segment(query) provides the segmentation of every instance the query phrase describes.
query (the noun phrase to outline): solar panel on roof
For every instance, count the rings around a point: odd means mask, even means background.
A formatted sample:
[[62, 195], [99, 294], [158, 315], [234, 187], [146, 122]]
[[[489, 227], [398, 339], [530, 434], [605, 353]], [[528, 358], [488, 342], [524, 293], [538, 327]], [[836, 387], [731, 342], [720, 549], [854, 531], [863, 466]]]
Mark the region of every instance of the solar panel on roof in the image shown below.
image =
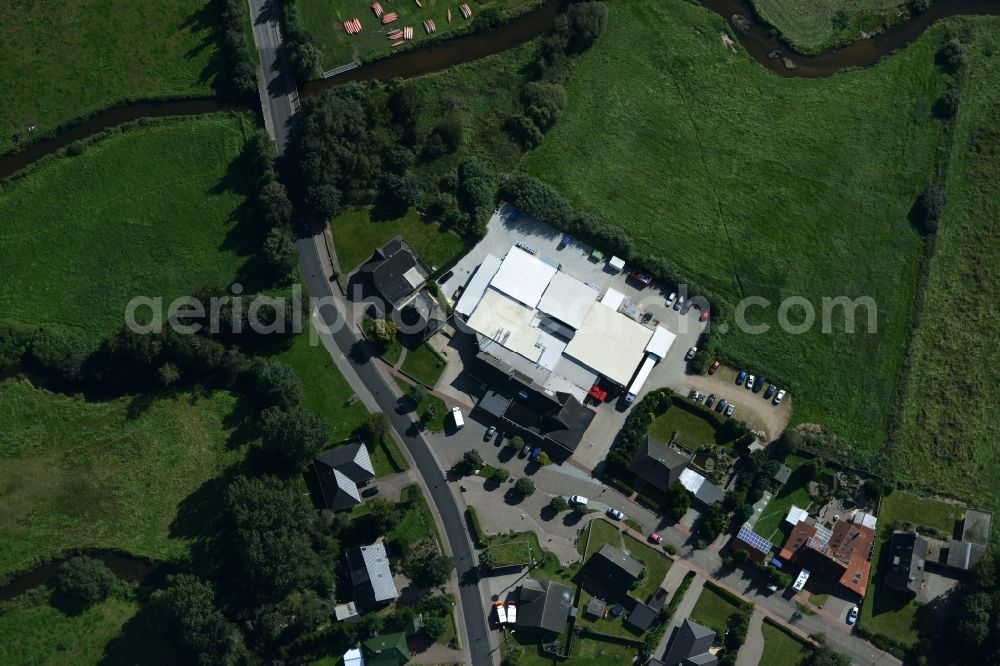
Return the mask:
[[754, 549], [766, 554], [772, 550], [773, 546], [772, 542], [764, 538], [752, 530], [748, 525], [744, 524], [740, 529], [738, 535], [738, 539], [745, 543]]

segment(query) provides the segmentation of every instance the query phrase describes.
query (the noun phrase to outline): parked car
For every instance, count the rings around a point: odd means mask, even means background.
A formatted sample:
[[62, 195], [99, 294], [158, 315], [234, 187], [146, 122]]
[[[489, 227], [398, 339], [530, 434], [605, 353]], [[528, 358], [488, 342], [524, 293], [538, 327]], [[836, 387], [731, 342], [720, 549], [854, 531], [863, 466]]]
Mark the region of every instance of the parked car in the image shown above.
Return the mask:
[[534, 461], [543, 450], [539, 447], [535, 447], [531, 452], [528, 457], [528, 461]]
[[530, 453], [531, 449], [531, 444], [525, 443], [518, 455], [519, 458], [524, 458]]
[[772, 594], [777, 592], [779, 588], [776, 585], [772, 584], [767, 586], [767, 590], [768, 594]]
[[773, 400], [773, 404], [776, 405], [780, 404], [785, 395], [786, 391], [782, 389], [777, 392], [777, 394]]
[[714, 360], [710, 367], [709, 366], [708, 373], [709, 375], [713, 375], [720, 366], [721, 364], [719, 360]]
[[777, 386], [772, 383], [767, 389], [764, 394], [764, 399], [770, 399], [774, 394], [777, 390]]
[[712, 407], [713, 403], [715, 402], [716, 398], [715, 394], [710, 394], [707, 398], [705, 402], [706, 407]]
[[628, 278], [645, 286], [649, 286], [652, 282], [652, 276], [648, 274], [641, 272], [637, 270], [634, 270], [629, 273]]
[[508, 619], [503, 600], [496, 600], [495, 605], [496, 611], [499, 625], [505, 625], [508, 621]]
[[438, 285], [442, 285], [446, 283], [452, 276], [453, 278], [454, 272], [450, 270], [440, 276], [436, 281]]
[[650, 534], [648, 538], [650, 542], [658, 545], [663, 543], [663, 537], [656, 532]]
[[568, 234], [564, 234], [561, 239], [558, 245], [557, 249], [560, 250], [564, 249], [571, 243], [572, 239]]
[[708, 320], [710, 315], [709, 311], [706, 307], [706, 309], [702, 310], [701, 314], [699, 318], [699, 322], [704, 322]]
[[756, 380], [752, 389], [754, 393], [759, 393], [763, 387], [766, 380], [765, 376], [762, 376]]
[[745, 388], [750, 389], [754, 387], [755, 380], [755, 376], [752, 374], [750, 374], [747, 379], [746, 383], [745, 384]]
[[360, 494], [364, 497], [372, 497], [376, 495], [380, 492], [378, 485], [371, 485], [364, 488]]
[[852, 607], [847, 616], [847, 624], [852, 625], [856, 622], [858, 617], [859, 611], [859, 607], [855, 605]]
[[726, 410], [725, 415], [730, 418], [733, 414], [735, 409], [735, 405], [730, 403]]
[[501, 446], [503, 441], [506, 437], [506, 433], [502, 431], [499, 431], [494, 441], [495, 446]]
[[685, 297], [681, 294], [673, 305], [673, 310], [679, 310], [685, 303]]
[[697, 346], [692, 346], [687, 352], [685, 356], [685, 361], [689, 361], [694, 357], [697, 352]]
[[496, 427], [491, 425], [485, 432], [484, 437], [484, 441], [491, 441], [495, 435], [497, 431]]
[[693, 398], [695, 402], [699, 403], [703, 402], [705, 398], [705, 394], [704, 394], [700, 392], [696, 392]]
[[625, 516], [622, 512], [618, 510], [613, 508], [609, 508], [606, 513], [611, 518], [619, 521], [624, 520]]
[[692, 300], [688, 300], [684, 302], [680, 310], [680, 315], [687, 315], [690, 310], [693, 306]]
[[585, 496], [574, 495], [569, 498], [569, 503], [573, 505], [578, 506], [585, 508], [587, 507], [589, 500]]
[[737, 376], [735, 381], [736, 385], [742, 385], [746, 378], [748, 373], [745, 371], [740, 371]]
[[507, 602], [507, 619], [509, 624], [516, 624], [517, 618], [517, 609], [515, 603], [509, 600]]
[[727, 399], [721, 399], [715, 408], [718, 413], [723, 413], [727, 405], [729, 404]]
[[667, 298], [665, 303], [667, 307], [668, 307], [672, 306], [676, 299], [676, 292], [671, 292]]

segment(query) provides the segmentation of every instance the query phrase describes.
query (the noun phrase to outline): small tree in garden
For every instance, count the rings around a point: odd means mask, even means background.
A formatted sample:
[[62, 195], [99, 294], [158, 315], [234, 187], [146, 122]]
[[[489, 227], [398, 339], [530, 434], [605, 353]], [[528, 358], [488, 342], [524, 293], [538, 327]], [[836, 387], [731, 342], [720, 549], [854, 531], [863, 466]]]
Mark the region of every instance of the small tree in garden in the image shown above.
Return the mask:
[[477, 469], [480, 469], [483, 463], [481, 454], [476, 449], [471, 449], [466, 451], [463, 455], [461, 464], [466, 473], [470, 473]]
[[391, 343], [397, 334], [397, 328], [395, 323], [390, 319], [375, 319], [372, 326], [373, 335], [376, 341], [381, 344], [387, 345]]
[[518, 494], [525, 498], [530, 497], [535, 491], [535, 485], [531, 479], [522, 476], [515, 484], [515, 489]]
[[424, 386], [418, 383], [414, 385], [408, 390], [407, 394], [410, 400], [416, 405], [418, 405], [424, 401], [427, 396], [427, 392]]
[[497, 482], [502, 484], [508, 479], [510, 475], [509, 471], [503, 468], [497, 468], [494, 473], [493, 477]]
[[568, 510], [569, 505], [566, 499], [560, 496], [557, 496], [552, 498], [549, 504], [550, 508], [557, 513], [559, 513]]

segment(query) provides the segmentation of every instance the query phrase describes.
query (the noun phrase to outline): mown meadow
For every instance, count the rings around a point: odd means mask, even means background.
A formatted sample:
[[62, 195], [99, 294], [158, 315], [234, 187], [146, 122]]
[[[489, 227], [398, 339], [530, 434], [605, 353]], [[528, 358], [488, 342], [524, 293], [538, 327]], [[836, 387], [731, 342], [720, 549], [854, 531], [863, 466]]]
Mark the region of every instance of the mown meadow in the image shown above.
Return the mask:
[[0, 79], [0, 155], [17, 147], [12, 135], [19, 134], [23, 143], [33, 138], [27, 127], [34, 124], [37, 133], [48, 133], [70, 121], [127, 100], [211, 95], [213, 80], [219, 66], [215, 32], [220, 21], [216, 4], [207, 0], [173, 0], [169, 2], [132, 2], [128, 0], [79, 0], [57, 3], [16, 0], [0, 5], [0, 60], [3, 64], [3, 75]]
[[[638, 247], [653, 248], [685, 277], [733, 306], [751, 295], [769, 300], [772, 305], [747, 309], [746, 322], [771, 326], [765, 335], [734, 329], [717, 337], [717, 352], [789, 388], [796, 399], [793, 423], [818, 422], [867, 451], [878, 451], [884, 442], [903, 353], [923, 241], [907, 218], [931, 174], [942, 126], [931, 109], [944, 84], [934, 61], [944, 31], [934, 28], [913, 45], [872, 68], [815, 80], [778, 78], [769, 74], [742, 52], [730, 50], [719, 41], [726, 24], [715, 14], [681, 1], [627, 0], [611, 4], [607, 33], [582, 57], [569, 84], [567, 111], [539, 148], [527, 155], [523, 166], [567, 195], [576, 206], [621, 226]], [[845, 334], [843, 311], [833, 311], [831, 333], [821, 332], [823, 297], [872, 298], [877, 306], [877, 333], [868, 333], [866, 309], [859, 309], [856, 334]], [[781, 331], [778, 320], [779, 302], [790, 297], [805, 298], [816, 311], [816, 324], [800, 335]], [[791, 324], [803, 322], [803, 308], [795, 306], [786, 313]]]
[[873, 30], [885, 22], [894, 22], [898, 8], [905, 9], [907, 3], [900, 0], [753, 0], [754, 7], [762, 18], [781, 32], [784, 37], [798, 49], [804, 52], [818, 52], [842, 42], [860, 39], [862, 29]]

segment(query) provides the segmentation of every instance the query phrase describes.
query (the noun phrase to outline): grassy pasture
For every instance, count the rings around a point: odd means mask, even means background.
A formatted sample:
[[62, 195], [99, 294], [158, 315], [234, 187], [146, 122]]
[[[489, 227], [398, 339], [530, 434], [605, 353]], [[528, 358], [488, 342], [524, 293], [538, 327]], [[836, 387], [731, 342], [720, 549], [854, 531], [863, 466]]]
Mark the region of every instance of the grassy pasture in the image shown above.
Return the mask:
[[223, 115], [204, 118], [163, 120], [117, 133], [87, 148], [81, 156], [55, 159], [0, 189], [0, 319], [28, 325], [58, 324], [79, 328], [95, 341], [123, 325], [126, 304], [135, 296], [163, 297], [164, 317], [171, 300], [201, 287], [226, 288], [240, 273], [263, 231], [241, 217], [243, 172], [237, 157], [244, 146], [247, 120]]
[[[771, 326], [765, 335], [731, 329], [718, 343], [724, 355], [760, 368], [796, 395], [793, 423], [820, 422], [865, 449], [878, 450], [887, 431], [888, 405], [895, 393], [922, 243], [907, 217], [930, 175], [941, 128], [930, 111], [943, 83], [933, 61], [944, 31], [934, 28], [910, 47], [873, 68], [816, 80], [775, 78], [742, 53], [732, 53], [718, 42], [725, 23], [709, 11], [681, 1], [626, 0], [610, 4], [607, 33], [583, 56], [568, 87], [568, 110], [540, 147], [525, 157], [525, 169], [558, 187], [580, 209], [594, 211], [626, 230], [637, 247], [655, 248], [677, 266], [678, 272], [734, 304], [751, 295], [767, 298], [772, 306], [747, 309], [747, 323]], [[822, 297], [871, 297], [877, 305], [877, 333], [868, 334], [865, 308], [859, 310], [857, 334], [846, 334], [842, 309], [830, 316], [833, 333], [822, 333]], [[816, 309], [816, 325], [800, 335], [780, 331], [777, 304], [791, 296], [802, 296]], [[794, 306], [787, 314], [791, 324], [802, 322], [802, 309]]]
[[984, 18], [962, 23], [967, 31], [963, 39], [972, 45], [969, 63], [961, 85], [962, 103], [956, 121], [947, 182], [949, 205], [938, 231], [925, 294], [925, 304], [910, 348], [910, 372], [894, 435], [893, 450], [901, 474], [913, 483], [961, 498], [994, 511], [1000, 509], [1000, 486], [986, 480], [994, 478], [1000, 468], [1000, 452], [997, 448], [995, 404], [1000, 395], [995, 372], [1000, 363], [1000, 313], [996, 305], [1000, 300], [1000, 190], [996, 187], [1000, 177], [1000, 97], [996, 83], [1000, 74], [1000, 19]]
[[465, 251], [465, 246], [459, 237], [445, 231], [435, 224], [423, 221], [414, 210], [407, 211], [403, 216], [390, 219], [380, 219], [369, 207], [342, 214], [332, 221], [331, 229], [340, 266], [345, 273], [353, 270], [369, 259], [374, 251], [396, 235], [402, 235], [421, 259], [433, 270], [440, 268], [454, 260]]
[[777, 29], [798, 49], [805, 52], [817, 52], [839, 43], [860, 39], [860, 29], [869, 31], [886, 22], [894, 22], [897, 17], [896, 7], [902, 7], [907, 4], [898, 0], [752, 0], [761, 17]]
[[[323, 54], [323, 68], [327, 69], [350, 62], [356, 57], [365, 61], [379, 58], [397, 50], [391, 47], [392, 42], [384, 36], [393, 29], [402, 29], [405, 25], [414, 29], [413, 39], [402, 48], [431, 41], [446, 33], [468, 27], [485, 7], [495, 8], [503, 15], [510, 16], [522, 13], [540, 4], [539, 0], [494, 0], [490, 2], [466, 1], [472, 11], [473, 19], [465, 20], [459, 10], [460, 0], [421, 0], [422, 9], [412, 0], [382, 0], [381, 4], [385, 13], [396, 12], [400, 18], [393, 23], [383, 26], [370, 7], [370, 3], [342, 0], [295, 0], [303, 27], [308, 31]], [[343, 29], [343, 21], [358, 18], [362, 25], [362, 33], [349, 36]], [[428, 34], [424, 31], [422, 21], [429, 18], [435, 22], [436, 32]], [[447, 19], [448, 8], [453, 12], [451, 24]]]
[[242, 458], [243, 449], [228, 442], [234, 426], [229, 419], [236, 402], [234, 396], [221, 391], [208, 396], [184, 394], [153, 400], [146, 410], [134, 415], [131, 398], [95, 403], [38, 389], [25, 381], [8, 381], [0, 385], [0, 494], [5, 499], [0, 507], [0, 573], [18, 571], [70, 548], [111, 548], [160, 559], [183, 556], [187, 551], [190, 516], [177, 523], [183, 502], [209, 481]]
[[0, 86], [0, 154], [15, 148], [11, 135], [20, 134], [23, 144], [33, 136], [26, 131], [29, 124], [37, 125], [36, 133], [48, 133], [69, 121], [127, 100], [211, 95], [217, 56], [214, 32], [220, 20], [210, 0], [173, 0], [169, 2], [135, 2], [128, 0], [76, 0], [72, 2], [33, 2], [29, 0], [14, 0], [0, 5], [0, 62], [4, 62]]

